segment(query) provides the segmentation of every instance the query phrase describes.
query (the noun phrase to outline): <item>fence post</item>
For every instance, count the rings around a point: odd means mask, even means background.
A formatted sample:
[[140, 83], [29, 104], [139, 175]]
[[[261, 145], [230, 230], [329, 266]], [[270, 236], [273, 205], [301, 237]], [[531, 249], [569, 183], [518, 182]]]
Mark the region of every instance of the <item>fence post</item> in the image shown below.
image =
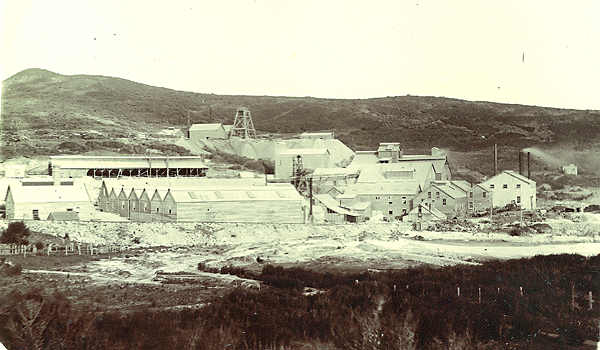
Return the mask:
[[478, 302], [480, 305], [482, 300], [481, 295], [481, 289], [482, 288], [478, 287]]
[[592, 291], [589, 291], [588, 293], [588, 297], [589, 305], [588, 309], [591, 310], [593, 309], [593, 298]]
[[574, 311], [575, 307], [575, 288], [574, 283], [572, 283], [571, 296], [571, 310]]
[[81, 245], [79, 242], [77, 245], [78, 250], [78, 254], [81, 255]]
[[524, 295], [523, 291], [523, 287], [521, 285], [520, 288], [520, 295], [523, 296]]
[[457, 296], [460, 297], [460, 286], [458, 286], [457, 289]]

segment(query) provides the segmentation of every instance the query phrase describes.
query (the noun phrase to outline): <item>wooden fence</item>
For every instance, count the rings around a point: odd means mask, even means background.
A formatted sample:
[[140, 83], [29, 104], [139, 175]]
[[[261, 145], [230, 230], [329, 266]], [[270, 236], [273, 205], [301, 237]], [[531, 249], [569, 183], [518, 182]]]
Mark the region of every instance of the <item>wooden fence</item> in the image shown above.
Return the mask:
[[96, 246], [92, 244], [68, 243], [70, 244], [60, 245], [51, 243], [46, 245], [43, 249], [39, 249], [34, 245], [22, 245], [0, 244], [0, 256], [7, 255], [21, 255], [25, 256], [38, 255], [56, 256], [59, 255], [63, 256], [74, 255], [89, 255], [113, 253], [127, 251], [130, 246], [122, 245], [108, 245]]

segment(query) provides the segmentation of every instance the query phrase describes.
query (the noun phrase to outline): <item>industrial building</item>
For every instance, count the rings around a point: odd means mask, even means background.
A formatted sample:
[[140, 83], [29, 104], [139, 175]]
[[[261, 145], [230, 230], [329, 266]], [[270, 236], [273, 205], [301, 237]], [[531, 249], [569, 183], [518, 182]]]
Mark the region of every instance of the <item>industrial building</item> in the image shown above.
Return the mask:
[[339, 190], [351, 184], [356, 183], [360, 173], [360, 171], [347, 168], [333, 167], [335, 168], [316, 168], [310, 176], [313, 180], [313, 193], [322, 194], [329, 192], [335, 188], [340, 193], [344, 192]]
[[[444, 181], [451, 180], [451, 169], [445, 153], [441, 150], [435, 147], [431, 148], [431, 154], [411, 155], [404, 153], [399, 143], [381, 143], [376, 151], [358, 151], [348, 168], [364, 170], [372, 167], [377, 164], [397, 164], [406, 168], [413, 168], [418, 171], [424, 167], [433, 167], [434, 174], [432, 180]], [[428, 175], [419, 173], [415, 178], [422, 179]], [[422, 183], [426, 186], [427, 179]]]
[[329, 194], [318, 194], [314, 196], [316, 204], [321, 204], [324, 208], [324, 221], [330, 223], [359, 222], [363, 222], [369, 219], [372, 216], [371, 203], [358, 200], [358, 196], [354, 194], [345, 196], [341, 195], [334, 197]]
[[252, 179], [202, 179], [216, 181], [197, 181], [191, 184], [179, 184], [175, 182], [173, 187], [161, 179], [155, 179], [143, 181], [105, 179], [101, 187], [98, 199], [98, 206], [103, 210], [115, 213], [134, 221], [204, 221], [235, 222], [265, 222], [298, 223], [304, 222], [304, 199], [291, 184], [265, 185], [264, 180], [260, 184]]
[[490, 194], [493, 207], [503, 207], [510, 204], [516, 205], [524, 209], [536, 209], [536, 182], [514, 171], [506, 170], [479, 184], [484, 188], [488, 190]]
[[413, 200], [417, 194], [423, 191], [418, 181], [412, 180], [400, 181], [372, 183], [358, 183], [348, 186], [342, 196], [352, 198], [354, 195], [357, 201], [371, 203], [371, 211], [378, 211], [383, 214], [386, 219], [390, 221], [405, 215], [413, 208]]
[[119, 177], [123, 176], [130, 177], [201, 177], [205, 176], [208, 168], [203, 161], [202, 157], [194, 156], [171, 157], [167, 156], [69, 156], [50, 156], [50, 167], [53, 176], [57, 176], [63, 178], [74, 178], [87, 176], [98, 177]]
[[221, 123], [213, 123], [209, 124], [193, 124], [189, 129], [189, 138], [193, 141], [199, 141], [213, 139], [227, 139], [229, 136], [228, 132], [231, 128], [231, 126], [225, 126]]
[[305, 219], [305, 210], [304, 199], [293, 186], [288, 184], [259, 187], [235, 188], [224, 187], [213, 189], [186, 191], [178, 190], [168, 191], [163, 201], [164, 205], [162, 212], [157, 214], [170, 217], [175, 221], [231, 222], [295, 223], [303, 223]]
[[275, 160], [275, 179], [287, 179], [294, 176], [296, 169], [300, 168], [304, 169], [329, 168], [331, 165], [331, 154], [328, 149], [318, 148], [300, 148], [296, 149], [284, 149], [277, 152]]
[[6, 219], [21, 219], [44, 220], [48, 218], [51, 213], [64, 211], [67, 212], [73, 211], [78, 213], [80, 217], [89, 217], [94, 209], [87, 191], [85, 187], [81, 184], [72, 182], [42, 181], [24, 181], [17, 184], [13, 183], [9, 185], [5, 198], [6, 214]]
[[415, 197], [415, 204], [425, 205], [429, 210], [434, 209], [449, 217], [459, 217], [468, 214], [469, 203], [470, 184], [465, 188], [449, 181], [436, 181], [429, 183], [431, 184]]

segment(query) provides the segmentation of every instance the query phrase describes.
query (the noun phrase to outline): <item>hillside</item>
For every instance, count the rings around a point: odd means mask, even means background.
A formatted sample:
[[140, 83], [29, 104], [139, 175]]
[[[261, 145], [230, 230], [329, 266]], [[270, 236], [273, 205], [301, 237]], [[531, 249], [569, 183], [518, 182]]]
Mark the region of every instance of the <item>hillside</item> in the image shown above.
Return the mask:
[[27, 69], [3, 81], [2, 120], [2, 158], [9, 158], [19, 155], [40, 155], [58, 153], [79, 153], [100, 148], [123, 153], [141, 153], [149, 145], [137, 144], [126, 147], [112, 142], [131, 139], [131, 133], [155, 133], [169, 126], [184, 126], [190, 109], [192, 122], [219, 121], [232, 124], [235, 107], [244, 105], [251, 109], [256, 128], [261, 132], [287, 133], [315, 130], [334, 129], [341, 140], [356, 150], [371, 148], [381, 141], [401, 141], [406, 149], [420, 150], [436, 145], [460, 152], [485, 149], [494, 143], [516, 148], [544, 144], [558, 144], [569, 143], [579, 148], [596, 141], [600, 132], [600, 111], [586, 111], [468, 101], [447, 98], [408, 96], [348, 100], [301, 97], [232, 96], [186, 92], [150, 86], [118, 78], [83, 75], [66, 76], [40, 69]]

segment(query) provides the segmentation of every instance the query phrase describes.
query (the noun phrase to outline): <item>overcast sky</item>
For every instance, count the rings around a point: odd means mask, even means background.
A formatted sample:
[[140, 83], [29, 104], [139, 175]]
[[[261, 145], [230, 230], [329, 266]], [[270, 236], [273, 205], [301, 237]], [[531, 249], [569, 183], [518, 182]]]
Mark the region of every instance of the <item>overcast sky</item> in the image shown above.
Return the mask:
[[1, 0], [1, 79], [6, 78], [24, 69], [37, 67], [63, 74], [94, 74], [120, 77], [152, 85], [205, 93], [362, 98], [411, 94], [584, 109], [600, 109], [600, 1], [487, 1], [435, 0], [390, 1], [262, 0], [216, 1], [45, 1]]

